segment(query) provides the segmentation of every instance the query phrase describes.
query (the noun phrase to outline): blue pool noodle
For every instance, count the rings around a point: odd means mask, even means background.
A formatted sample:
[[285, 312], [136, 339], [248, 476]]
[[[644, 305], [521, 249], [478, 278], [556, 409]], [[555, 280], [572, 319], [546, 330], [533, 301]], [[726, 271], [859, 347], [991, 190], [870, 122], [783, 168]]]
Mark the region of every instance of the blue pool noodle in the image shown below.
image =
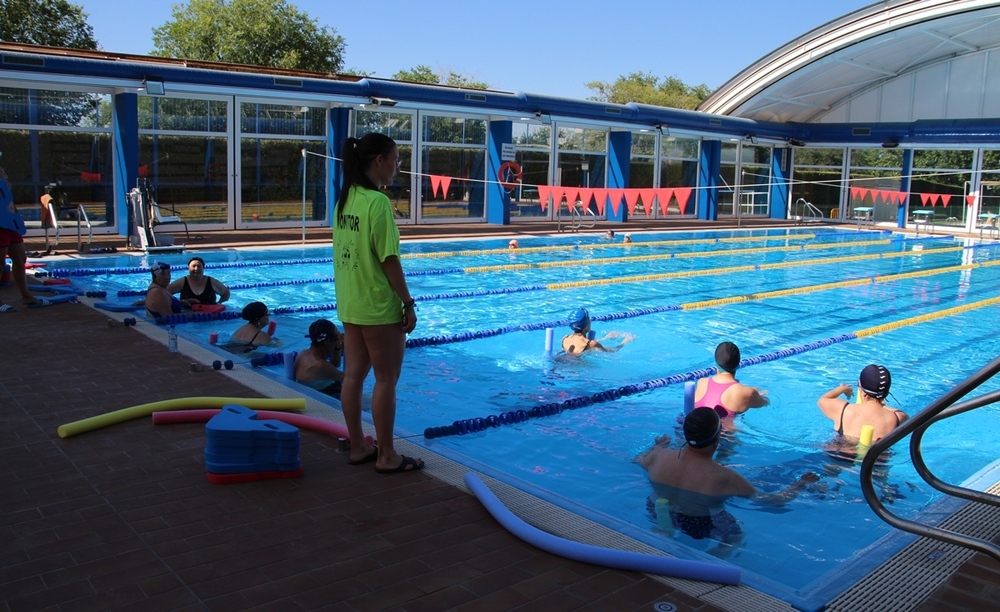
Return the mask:
[[287, 379], [295, 381], [295, 360], [298, 352], [293, 351], [286, 351], [283, 356], [284, 358], [283, 362], [285, 375]]
[[691, 412], [694, 408], [694, 399], [697, 382], [695, 381], [686, 381], [684, 385], [684, 413], [685, 415]]
[[670, 557], [604, 548], [560, 538], [529, 525], [514, 515], [490, 490], [475, 473], [467, 472], [464, 478], [465, 483], [486, 509], [500, 524], [514, 535], [534, 546], [547, 552], [574, 560], [601, 566], [694, 580], [739, 586], [741, 578], [741, 570], [734, 566], [679, 559]]

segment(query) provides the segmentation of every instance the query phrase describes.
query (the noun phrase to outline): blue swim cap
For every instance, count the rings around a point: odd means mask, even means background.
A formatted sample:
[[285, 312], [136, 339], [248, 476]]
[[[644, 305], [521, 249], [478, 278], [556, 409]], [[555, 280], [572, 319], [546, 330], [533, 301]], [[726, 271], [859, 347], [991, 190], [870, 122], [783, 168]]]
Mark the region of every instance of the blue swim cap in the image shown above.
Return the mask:
[[591, 321], [589, 313], [585, 308], [580, 308], [569, 316], [568, 323], [573, 331], [583, 333], [590, 325]]

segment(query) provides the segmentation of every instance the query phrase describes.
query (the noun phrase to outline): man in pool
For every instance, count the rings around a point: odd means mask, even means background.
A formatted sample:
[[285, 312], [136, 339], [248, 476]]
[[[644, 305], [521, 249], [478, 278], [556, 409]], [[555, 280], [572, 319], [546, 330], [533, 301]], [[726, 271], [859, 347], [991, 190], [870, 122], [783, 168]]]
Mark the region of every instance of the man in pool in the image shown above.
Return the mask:
[[783, 490], [773, 493], [762, 493], [736, 471], [718, 463], [714, 458], [722, 432], [722, 422], [717, 412], [707, 408], [695, 408], [686, 417], [682, 426], [686, 444], [678, 450], [668, 449], [669, 436], [664, 435], [656, 439], [654, 446], [637, 457], [637, 461], [647, 472], [657, 498], [654, 513], [667, 512], [673, 527], [695, 539], [710, 538], [733, 544], [742, 539], [742, 531], [737, 520], [723, 506], [730, 497], [743, 497], [762, 505], [781, 506], [795, 498], [806, 485], [818, 481], [818, 475], [808, 471]]
[[694, 396], [694, 406], [713, 408], [722, 418], [745, 412], [749, 409], [769, 405], [769, 400], [764, 393], [757, 389], [740, 383], [734, 378], [741, 359], [740, 349], [734, 343], [726, 341], [719, 344], [715, 352], [715, 357], [719, 370], [715, 376], [700, 379], [697, 383]]
[[[620, 332], [610, 332], [601, 339], [601, 341], [590, 339], [587, 334], [591, 331], [591, 321], [589, 313], [586, 309], [581, 308], [571, 314], [568, 322], [573, 333], [564, 337], [562, 341], [562, 348], [569, 355], [579, 355], [588, 350], [594, 350], [608, 352], [614, 352], [620, 350], [625, 345], [636, 337], [632, 334]], [[602, 344], [602, 341], [621, 338], [620, 344], [609, 347]]]

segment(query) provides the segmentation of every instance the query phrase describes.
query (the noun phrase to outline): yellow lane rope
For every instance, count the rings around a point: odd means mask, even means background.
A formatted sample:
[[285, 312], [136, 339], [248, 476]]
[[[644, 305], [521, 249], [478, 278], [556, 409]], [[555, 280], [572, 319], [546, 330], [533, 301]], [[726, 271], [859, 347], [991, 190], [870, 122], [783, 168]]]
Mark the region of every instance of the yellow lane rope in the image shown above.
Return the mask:
[[828, 243], [813, 245], [803, 245], [776, 247], [761, 247], [745, 249], [721, 250], [704, 251], [691, 253], [678, 253], [611, 258], [599, 258], [580, 260], [575, 260], [467, 267], [461, 270], [465, 273], [470, 273], [540, 269], [559, 267], [571, 267], [587, 265], [651, 261], [676, 258], [694, 258], [796, 251], [800, 251], [805, 248], [830, 249], [861, 246], [882, 245], [890, 243], [891, 239], [863, 241], [848, 243]]
[[766, 264], [755, 264], [717, 268], [638, 275], [547, 284], [546, 289], [557, 290], [590, 286], [595, 286], [682, 278], [717, 275], [732, 273], [838, 263], [884, 258], [917, 256], [962, 251], [964, 247], [959, 246], [919, 251], [906, 251], [890, 253], [855, 255], [787, 262], [781, 262]]
[[1000, 304], [1000, 297], [996, 297], [980, 301], [926, 314], [871, 327], [853, 332], [856, 337], [864, 337], [869, 336], [903, 327], [962, 313], [992, 305]]
[[815, 238], [816, 234], [797, 234], [785, 236], [761, 236], [691, 239], [680, 239], [626, 243], [619, 242], [576, 245], [558, 245], [542, 247], [527, 247], [515, 249], [504, 248], [405, 254], [401, 257], [408, 259], [429, 258], [437, 258], [505, 254], [518, 254], [590, 249], [634, 247], [669, 246], [726, 243], [775, 241], [780, 240], [810, 240]]

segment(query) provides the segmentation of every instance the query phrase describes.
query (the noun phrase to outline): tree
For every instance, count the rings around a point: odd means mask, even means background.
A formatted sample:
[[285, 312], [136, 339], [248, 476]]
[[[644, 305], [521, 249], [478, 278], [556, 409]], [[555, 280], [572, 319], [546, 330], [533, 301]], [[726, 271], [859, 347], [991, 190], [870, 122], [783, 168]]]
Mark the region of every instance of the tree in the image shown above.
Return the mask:
[[419, 83], [434, 84], [444, 84], [450, 86], [471, 89], [489, 89], [489, 84], [473, 80], [470, 78], [455, 72], [448, 70], [447, 75], [443, 81], [439, 73], [435, 73], [429, 66], [421, 64], [409, 69], [401, 70], [393, 74], [391, 78], [395, 80]]
[[0, 0], [0, 41], [82, 49], [96, 50], [98, 45], [93, 35], [93, 29], [86, 21], [87, 16], [82, 7], [64, 0]]
[[636, 72], [624, 76], [619, 76], [614, 83], [594, 81], [585, 85], [597, 94], [589, 98], [591, 100], [622, 104], [633, 102], [673, 108], [694, 109], [712, 93], [707, 85], [688, 86], [676, 77], [672, 76], [662, 80], [651, 74]]
[[186, 5], [173, 5], [173, 20], [153, 30], [154, 55], [159, 56], [335, 73], [343, 67], [343, 56], [346, 45], [335, 29], [318, 25], [317, 21], [284, 0], [192, 0]]

